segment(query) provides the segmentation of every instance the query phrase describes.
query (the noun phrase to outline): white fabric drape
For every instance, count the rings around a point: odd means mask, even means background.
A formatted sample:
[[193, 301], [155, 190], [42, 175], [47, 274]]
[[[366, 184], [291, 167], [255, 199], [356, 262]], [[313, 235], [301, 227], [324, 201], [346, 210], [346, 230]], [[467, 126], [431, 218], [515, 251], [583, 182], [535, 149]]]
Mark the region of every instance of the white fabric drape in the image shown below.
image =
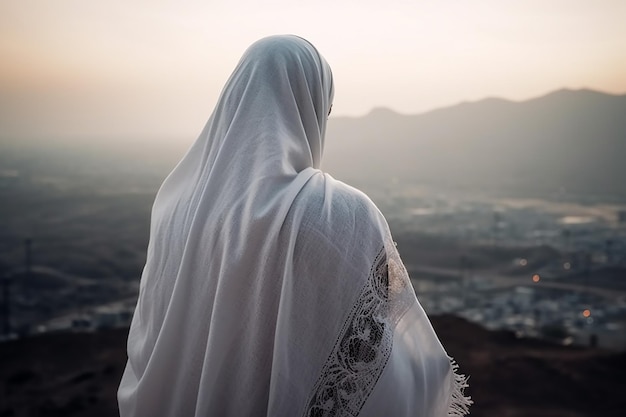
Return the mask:
[[128, 339], [128, 361], [118, 392], [120, 416], [437, 416], [460, 415], [464, 409], [451, 363], [415, 296], [383, 216], [365, 195], [319, 171], [327, 118], [334, 92], [330, 67], [310, 43], [296, 36], [275, 36], [259, 40], [247, 50], [226, 85], [214, 111], [199, 138], [161, 186], [153, 206], [147, 260], [141, 279], [139, 296]]

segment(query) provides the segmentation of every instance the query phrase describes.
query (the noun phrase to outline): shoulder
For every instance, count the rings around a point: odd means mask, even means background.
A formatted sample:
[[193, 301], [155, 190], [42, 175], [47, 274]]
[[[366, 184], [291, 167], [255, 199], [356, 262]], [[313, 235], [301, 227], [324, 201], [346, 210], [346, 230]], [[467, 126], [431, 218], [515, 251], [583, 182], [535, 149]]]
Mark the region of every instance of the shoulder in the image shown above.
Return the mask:
[[[321, 173], [312, 177], [303, 189], [295, 204], [304, 204], [307, 208], [307, 213], [314, 219], [320, 217], [326, 221], [337, 221], [346, 220], [342, 217], [355, 217], [362, 221], [378, 221], [384, 219], [383, 215], [373, 201], [362, 191], [334, 178], [328, 174]], [[336, 219], [325, 219], [326, 215]]]
[[387, 222], [375, 203], [363, 192], [353, 187], [335, 179], [331, 175], [319, 173], [313, 176], [301, 191], [293, 206], [294, 219], [298, 224], [300, 238], [307, 240], [324, 240], [340, 248], [361, 248], [369, 252], [378, 250], [389, 234]]

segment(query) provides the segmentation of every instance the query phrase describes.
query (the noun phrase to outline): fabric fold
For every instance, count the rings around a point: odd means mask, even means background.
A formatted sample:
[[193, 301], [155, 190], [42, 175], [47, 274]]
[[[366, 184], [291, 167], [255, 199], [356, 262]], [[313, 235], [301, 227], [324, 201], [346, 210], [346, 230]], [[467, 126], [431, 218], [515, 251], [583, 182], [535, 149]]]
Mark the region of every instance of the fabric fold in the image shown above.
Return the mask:
[[146, 263], [141, 278], [140, 291], [128, 338], [128, 361], [118, 392], [120, 416], [156, 416], [436, 416], [461, 415], [468, 410], [462, 392], [466, 380], [459, 377], [418, 302], [383, 215], [366, 195], [320, 171], [324, 136], [334, 89], [329, 65], [310, 43], [296, 36], [272, 36], [250, 46], [226, 84], [215, 109], [198, 139], [163, 183], [154, 201]]

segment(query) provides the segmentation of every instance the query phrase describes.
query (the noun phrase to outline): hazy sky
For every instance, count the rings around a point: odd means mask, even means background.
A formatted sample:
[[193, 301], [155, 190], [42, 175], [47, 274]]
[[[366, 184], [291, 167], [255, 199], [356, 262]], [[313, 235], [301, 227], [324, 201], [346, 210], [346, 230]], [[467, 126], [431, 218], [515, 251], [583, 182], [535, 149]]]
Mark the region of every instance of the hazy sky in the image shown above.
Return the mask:
[[349, 0], [298, 1], [212, 0], [165, 1], [153, 0], [0, 0], [0, 137], [141, 138], [159, 140], [178, 138], [189, 141], [200, 131], [210, 113], [222, 87], [246, 47], [259, 38], [271, 34], [294, 33], [309, 39], [327, 59], [334, 71], [336, 92], [333, 115], [363, 115], [374, 107], [385, 106], [403, 113], [417, 113], [443, 106], [494, 96], [518, 100], [538, 96], [560, 88], [590, 88], [612, 93], [626, 93], [626, 0], [471, 0]]

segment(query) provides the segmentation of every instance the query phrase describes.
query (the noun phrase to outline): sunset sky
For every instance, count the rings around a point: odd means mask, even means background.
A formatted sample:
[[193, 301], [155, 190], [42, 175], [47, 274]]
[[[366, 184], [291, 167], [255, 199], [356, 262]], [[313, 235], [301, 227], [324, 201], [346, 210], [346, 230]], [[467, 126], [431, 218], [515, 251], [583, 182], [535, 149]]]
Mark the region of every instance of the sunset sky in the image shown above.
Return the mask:
[[521, 0], [517, 1], [485, 0], [464, 1], [454, 0], [319, 0], [311, 3], [294, 0], [255, 1], [197, 0], [178, 1], [138, 0], [0, 0], [0, 139], [45, 138], [167, 140], [195, 138], [211, 112], [223, 85], [245, 48], [265, 35], [291, 33], [308, 38], [329, 61], [335, 76], [336, 92], [333, 115], [363, 115], [375, 107], [387, 107], [402, 113], [414, 114], [440, 107], [494, 96], [520, 101], [562, 88], [589, 88], [616, 94], [626, 94], [626, 0]]

